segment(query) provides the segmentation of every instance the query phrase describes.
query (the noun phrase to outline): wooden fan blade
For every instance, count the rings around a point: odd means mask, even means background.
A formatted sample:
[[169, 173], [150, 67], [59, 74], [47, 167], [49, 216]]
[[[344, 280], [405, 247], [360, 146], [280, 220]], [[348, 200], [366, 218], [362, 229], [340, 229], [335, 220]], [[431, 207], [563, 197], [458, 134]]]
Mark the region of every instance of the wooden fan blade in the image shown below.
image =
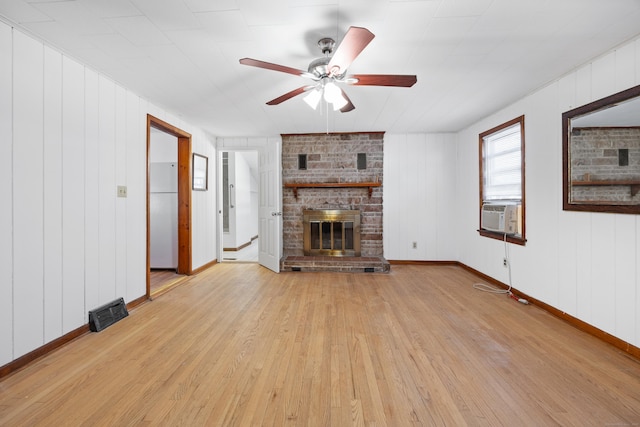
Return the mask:
[[345, 91], [341, 89], [342, 93], [342, 96], [347, 100], [347, 104], [340, 109], [341, 112], [344, 113], [351, 111], [354, 109], [355, 109], [355, 107], [350, 99], [347, 95]]
[[344, 74], [353, 61], [376, 36], [365, 28], [351, 26], [348, 30], [339, 46], [336, 49], [327, 67], [330, 76], [334, 76]]
[[359, 74], [347, 76], [349, 79], [354, 78], [359, 81], [348, 84], [355, 85], [385, 86], [404, 87], [412, 87], [417, 81], [417, 77], [414, 75], [393, 75], [371, 74]]
[[303, 86], [293, 90], [285, 94], [266, 103], [268, 105], [277, 105], [287, 100], [303, 93], [308, 90], [313, 88], [315, 86], [308, 85], [307, 86]]
[[300, 76], [310, 77], [314, 76], [306, 71], [301, 70], [281, 65], [258, 60], [250, 58], [244, 58], [239, 60], [240, 64], [261, 68], [268, 69], [281, 72], [295, 75]]

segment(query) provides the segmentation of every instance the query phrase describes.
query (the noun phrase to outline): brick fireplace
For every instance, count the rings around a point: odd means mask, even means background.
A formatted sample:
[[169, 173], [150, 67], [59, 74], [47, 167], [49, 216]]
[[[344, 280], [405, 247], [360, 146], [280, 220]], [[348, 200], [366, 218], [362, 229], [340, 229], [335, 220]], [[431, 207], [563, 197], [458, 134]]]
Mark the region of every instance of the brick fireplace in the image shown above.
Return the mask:
[[[382, 220], [383, 180], [383, 132], [364, 132], [358, 133], [308, 134], [292, 134], [282, 135], [283, 211], [283, 271], [316, 270], [320, 268], [311, 268], [311, 264], [323, 266], [322, 270], [356, 271], [388, 271], [388, 263], [383, 259], [383, 224]], [[316, 252], [305, 256], [304, 239], [305, 226], [304, 221], [305, 212], [313, 216], [315, 211], [359, 211], [359, 257], [352, 251], [333, 250]], [[333, 227], [325, 223], [325, 236], [333, 236]], [[372, 263], [385, 264], [372, 270]], [[304, 264], [307, 268], [299, 267]], [[339, 230], [343, 231], [341, 224]], [[327, 255], [340, 255], [335, 257]]]

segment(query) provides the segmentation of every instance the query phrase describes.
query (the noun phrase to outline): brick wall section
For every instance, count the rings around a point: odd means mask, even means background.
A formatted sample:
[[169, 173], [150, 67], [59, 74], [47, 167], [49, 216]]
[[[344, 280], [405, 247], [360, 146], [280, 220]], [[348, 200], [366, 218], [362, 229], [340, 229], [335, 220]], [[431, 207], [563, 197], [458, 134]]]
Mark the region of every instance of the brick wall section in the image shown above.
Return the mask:
[[[383, 141], [384, 133], [380, 132], [364, 133], [282, 135], [282, 163], [283, 183], [368, 182], [383, 182]], [[383, 225], [382, 216], [383, 186], [374, 187], [370, 199], [367, 188], [298, 188], [298, 198], [294, 198], [293, 189], [283, 188], [283, 244], [284, 256], [303, 256], [303, 209], [361, 209], [361, 256], [383, 256]], [[357, 153], [367, 153], [367, 169], [357, 170]], [[307, 170], [298, 170], [298, 158], [299, 154], [307, 154]]]
[[[571, 178], [578, 181], [589, 180], [593, 181], [604, 180], [640, 180], [640, 128], [634, 127], [626, 128], [574, 128], [571, 137]], [[640, 203], [640, 193], [631, 198], [629, 186], [577, 186], [572, 188], [572, 201], [605, 201], [623, 203], [633, 202]], [[619, 166], [618, 161], [619, 149], [628, 149], [628, 166]]]

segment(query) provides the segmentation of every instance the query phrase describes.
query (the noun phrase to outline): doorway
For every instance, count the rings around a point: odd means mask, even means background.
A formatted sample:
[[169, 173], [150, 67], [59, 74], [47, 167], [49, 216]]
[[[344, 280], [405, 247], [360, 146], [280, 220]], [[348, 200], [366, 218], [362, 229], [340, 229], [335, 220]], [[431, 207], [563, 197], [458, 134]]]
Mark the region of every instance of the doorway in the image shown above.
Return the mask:
[[[218, 182], [222, 184], [222, 152], [257, 151], [257, 163], [259, 188], [258, 193], [258, 263], [276, 273], [280, 272], [280, 264], [282, 253], [282, 188], [281, 147], [282, 143], [280, 137], [241, 140], [233, 139], [228, 141], [220, 137], [217, 142], [218, 150], [217, 162], [218, 168]], [[217, 198], [218, 213], [217, 226], [217, 258], [220, 262], [223, 258], [223, 190], [219, 183]]]
[[221, 232], [222, 240], [222, 255], [220, 259], [224, 262], [246, 262], [255, 263], [259, 262], [258, 250], [259, 246], [258, 220], [258, 211], [260, 180], [258, 165], [258, 151], [251, 150], [243, 151], [221, 151], [221, 177], [218, 190], [222, 197], [222, 228]]
[[[147, 238], [146, 297], [150, 298], [165, 292], [171, 287], [177, 285], [188, 275], [192, 274], [191, 233], [191, 191], [190, 182], [191, 160], [191, 135], [165, 122], [147, 114]], [[161, 285], [154, 284], [152, 291], [151, 280], [152, 275], [151, 254], [151, 198], [152, 192], [150, 176], [151, 170], [151, 148], [152, 130], [157, 131], [176, 138], [177, 152], [175, 166], [177, 170], [175, 179], [176, 207], [176, 248], [169, 248], [176, 251], [175, 270], [171, 269], [170, 274], [154, 274], [154, 282], [159, 281]]]

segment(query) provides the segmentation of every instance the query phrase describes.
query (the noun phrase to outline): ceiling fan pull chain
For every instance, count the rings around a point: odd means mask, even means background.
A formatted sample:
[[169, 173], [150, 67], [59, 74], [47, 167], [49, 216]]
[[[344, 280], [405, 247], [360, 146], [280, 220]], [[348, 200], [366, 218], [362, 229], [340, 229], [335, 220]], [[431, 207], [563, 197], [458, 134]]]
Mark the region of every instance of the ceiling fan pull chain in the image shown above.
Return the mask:
[[329, 103], [325, 101], [324, 104], [325, 104], [326, 112], [325, 117], [326, 115], [326, 134], [329, 134], [329, 120], [328, 107]]

